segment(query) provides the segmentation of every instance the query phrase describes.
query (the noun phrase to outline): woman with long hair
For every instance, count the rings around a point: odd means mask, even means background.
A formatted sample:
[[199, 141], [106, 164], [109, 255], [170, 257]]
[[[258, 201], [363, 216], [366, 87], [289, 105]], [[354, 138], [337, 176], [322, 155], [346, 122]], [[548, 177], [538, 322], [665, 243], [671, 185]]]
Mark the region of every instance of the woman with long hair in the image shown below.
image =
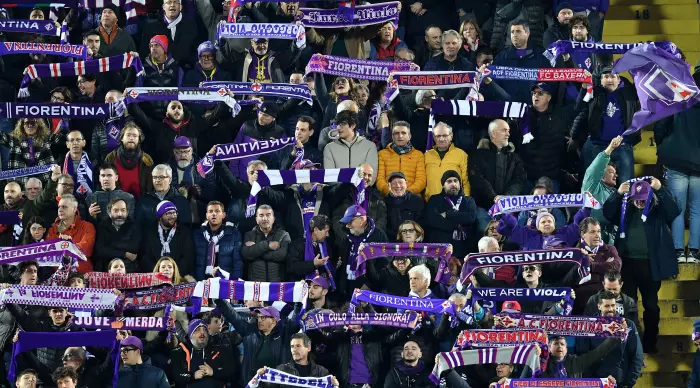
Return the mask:
[[189, 275], [181, 276], [178, 266], [174, 259], [168, 256], [164, 256], [159, 259], [156, 264], [153, 270], [153, 273], [158, 273], [166, 276], [171, 279], [173, 285], [176, 285], [188, 282], [194, 282], [195, 280]]
[[107, 267], [109, 275], [110, 274], [117, 274], [124, 275], [128, 272], [126, 272], [126, 267], [124, 261], [120, 258], [114, 258], [109, 262]]
[[470, 19], [466, 19], [460, 26], [459, 32], [463, 39], [463, 45], [460, 49], [459, 54], [467, 58], [472, 64], [476, 64], [476, 51], [478, 50], [480, 41], [482, 36], [481, 31], [476, 20]]
[[[0, 144], [9, 148], [9, 158], [8, 165], [9, 169], [17, 169], [42, 166], [55, 164], [55, 160], [51, 150], [51, 146], [65, 141], [65, 135], [51, 133], [45, 121], [41, 119], [29, 118], [19, 119], [13, 131], [9, 133], [0, 132]], [[16, 179], [24, 186], [31, 176], [27, 176]], [[47, 181], [50, 177], [50, 172], [42, 174], [41, 181]]]
[[44, 241], [46, 230], [44, 226], [44, 218], [37, 216], [33, 216], [27, 223], [22, 240], [22, 245], [27, 245]]

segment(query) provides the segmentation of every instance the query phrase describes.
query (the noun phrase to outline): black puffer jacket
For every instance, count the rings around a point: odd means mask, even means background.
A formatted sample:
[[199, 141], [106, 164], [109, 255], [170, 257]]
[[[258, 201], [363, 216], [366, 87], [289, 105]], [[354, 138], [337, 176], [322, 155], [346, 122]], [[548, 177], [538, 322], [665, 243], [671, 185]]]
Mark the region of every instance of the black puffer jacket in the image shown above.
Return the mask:
[[474, 199], [477, 206], [481, 208], [488, 209], [493, 205], [495, 197], [499, 195], [520, 195], [522, 191], [526, 178], [525, 170], [522, 161], [516, 152], [513, 143], [509, 143], [499, 151], [495, 145], [488, 139], [482, 139], [479, 143], [476, 151], [469, 156], [468, 163], [468, 173], [471, 190], [471, 195]]
[[405, 221], [412, 220], [420, 223], [425, 204], [422, 198], [418, 195], [407, 191], [405, 195], [401, 197], [395, 197], [391, 194], [387, 195], [384, 199], [387, 215], [387, 222], [386, 229], [387, 237], [392, 241], [396, 241], [399, 226]]
[[410, 287], [408, 269], [410, 269], [412, 265], [409, 265], [405, 273], [401, 274], [394, 266], [391, 262], [385, 264], [387, 265], [378, 264], [376, 260], [369, 260], [367, 263], [367, 273], [370, 281], [379, 286], [378, 290], [382, 293], [392, 295], [404, 297], [410, 292]]
[[[241, 254], [248, 267], [248, 275], [247, 279], [251, 281], [270, 282], [282, 282], [285, 278], [285, 262], [289, 244], [291, 241], [288, 233], [275, 225], [267, 237], [257, 225], [253, 230], [249, 231], [245, 234], [243, 246], [241, 248]], [[269, 247], [269, 243], [274, 241], [280, 243], [278, 250], [273, 250]], [[254, 242], [253, 246], [247, 246], [247, 242]]]
[[535, 138], [528, 143], [521, 146], [519, 152], [525, 167], [528, 180], [536, 180], [545, 175], [554, 181], [560, 179], [561, 173], [561, 168], [563, 164], [566, 150], [566, 138], [569, 122], [561, 110], [554, 109], [551, 104], [546, 112], [538, 112], [532, 106], [529, 111], [530, 131]]
[[145, 362], [137, 365], [124, 365], [119, 369], [118, 374], [119, 374], [117, 388], [134, 388], [138, 387], [161, 388], [168, 388], [171, 387], [163, 370]]
[[413, 373], [409, 374], [405, 373], [406, 372], [398, 367], [401, 365], [405, 365], [403, 361], [399, 361], [399, 363], [390, 370], [385, 382], [384, 388], [431, 388], [436, 385], [429, 379], [430, 371], [425, 367], [424, 363], [422, 368], [414, 368]]
[[[154, 64], [149, 56], [145, 56], [143, 61], [143, 65], [145, 74], [142, 79], [144, 87], [176, 87], [180, 86], [184, 73], [177, 61], [170, 56], [162, 66]], [[146, 113], [152, 117], [164, 117], [169, 101], [165, 100], [163, 101], [154, 101], [149, 103], [143, 104], [143, 108]]]

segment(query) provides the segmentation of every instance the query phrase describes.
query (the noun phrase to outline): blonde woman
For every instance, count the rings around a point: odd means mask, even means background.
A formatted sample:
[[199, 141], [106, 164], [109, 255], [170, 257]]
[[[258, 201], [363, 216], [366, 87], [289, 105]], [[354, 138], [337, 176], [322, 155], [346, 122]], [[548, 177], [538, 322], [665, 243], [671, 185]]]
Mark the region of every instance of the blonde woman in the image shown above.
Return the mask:
[[[65, 135], [51, 133], [45, 121], [41, 119], [27, 118], [23, 118], [18, 121], [13, 131], [9, 134], [0, 132], [0, 145], [6, 146], [9, 150], [8, 169], [17, 169], [55, 164], [55, 160], [51, 150], [51, 146], [65, 141]], [[45, 183], [50, 177], [50, 171], [40, 177]], [[24, 185], [32, 176], [17, 178]]]
[[461, 25], [459, 31], [460, 34], [463, 39], [463, 45], [460, 49], [459, 54], [467, 58], [471, 63], [476, 63], [476, 52], [480, 46], [479, 44], [481, 39], [481, 31], [476, 21], [472, 19], [466, 19]]
[[153, 270], [153, 273], [158, 273], [166, 276], [172, 280], [172, 284], [175, 285], [191, 282], [195, 282], [195, 280], [192, 276], [188, 275], [181, 277], [179, 269], [177, 264], [172, 257], [164, 256], [159, 259], [156, 264]]

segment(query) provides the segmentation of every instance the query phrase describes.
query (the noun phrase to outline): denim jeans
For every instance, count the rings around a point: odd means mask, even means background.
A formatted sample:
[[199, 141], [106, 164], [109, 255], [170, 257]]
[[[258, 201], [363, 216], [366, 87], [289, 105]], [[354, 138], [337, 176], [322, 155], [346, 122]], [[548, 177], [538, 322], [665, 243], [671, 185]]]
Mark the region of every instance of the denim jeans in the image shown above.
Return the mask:
[[689, 207], [690, 219], [690, 234], [688, 246], [691, 249], [700, 249], [700, 176], [687, 175], [667, 167], [667, 183], [670, 190], [674, 196], [682, 211], [680, 215], [672, 222], [672, 233], [675, 249], [684, 249], [685, 245], [684, 238], [685, 226], [684, 222], [686, 207]]
[[[631, 145], [623, 143], [611, 153], [611, 159], [615, 164], [618, 177], [617, 181], [618, 185], [634, 177], [634, 159], [633, 148]], [[593, 143], [589, 138], [583, 146], [582, 154], [583, 170], [587, 169], [600, 152], [602, 152], [608, 146], [606, 145]]]

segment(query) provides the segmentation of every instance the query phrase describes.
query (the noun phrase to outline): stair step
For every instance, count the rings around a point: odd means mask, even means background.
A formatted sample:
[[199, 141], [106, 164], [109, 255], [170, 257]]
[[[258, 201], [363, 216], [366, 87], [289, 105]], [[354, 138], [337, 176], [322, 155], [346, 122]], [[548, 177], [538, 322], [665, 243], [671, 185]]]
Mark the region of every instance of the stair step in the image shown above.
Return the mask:
[[650, 373], [643, 369], [643, 372], [638, 379], [635, 385], [635, 388], [670, 388], [687, 387], [689, 378], [689, 373], [685, 372], [658, 372]]
[[641, 35], [620, 35], [612, 36], [610, 40], [605, 41], [611, 43], [632, 43], [652, 41], [670, 41], [676, 44], [682, 51], [693, 50], [695, 51], [700, 50], [700, 43], [697, 39], [696, 35], [682, 34], [645, 34]]
[[[696, 300], [659, 300], [660, 314], [662, 318], [679, 318], [700, 316], [700, 303]], [[639, 311], [640, 317], [644, 310], [643, 306], [639, 302]]]
[[[662, 20], [673, 20], [677, 21], [686, 20], [698, 20], [700, 15], [697, 3], [688, 5], [634, 5], [610, 6], [606, 15], [606, 20], [637, 20], [639, 19], [657, 21]], [[607, 22], [605, 27], [607, 30]]]
[[[679, 274], [673, 280], [680, 281], [700, 281], [700, 264], [679, 264]], [[689, 232], [686, 229], [686, 240]]]
[[659, 300], [674, 300], [678, 299], [691, 300], [700, 300], [700, 287], [694, 282], [687, 282], [671, 280], [662, 281], [662, 285], [658, 295], [659, 295]]
[[[693, 329], [693, 323], [699, 317], [661, 317], [659, 324], [659, 336], [681, 336], [685, 335], [689, 336]], [[640, 323], [644, 328], [644, 324], [640, 316]]]
[[[654, 372], [678, 372], [683, 371], [687, 372], [692, 371], [692, 366], [693, 354], [658, 354], [654, 355], [644, 353], [644, 359], [647, 363], [647, 367], [642, 369], [643, 373]], [[681, 387], [677, 385], [674, 387]]]
[[636, 164], [655, 164], [657, 159], [656, 151], [656, 145], [653, 138], [653, 131], [641, 131], [642, 140], [634, 147], [634, 158]]
[[638, 34], [642, 35], [649, 34], [659, 34], [672, 35], [676, 34], [691, 35], [697, 35], [700, 30], [700, 20], [684, 20], [680, 23], [679, 20], [615, 20], [606, 16], [604, 31], [604, 41], [615, 42], [614, 36], [626, 36]]
[[634, 167], [634, 176], [638, 177], [641, 176], [645, 176], [654, 175], [656, 165], [652, 164], [635, 164]]
[[[657, 347], [659, 351], [659, 354], [691, 354], [696, 352], [697, 348], [694, 343], [690, 334], [678, 335], [667, 336], [663, 335], [658, 337]], [[689, 334], [692, 328], [688, 329]]]

